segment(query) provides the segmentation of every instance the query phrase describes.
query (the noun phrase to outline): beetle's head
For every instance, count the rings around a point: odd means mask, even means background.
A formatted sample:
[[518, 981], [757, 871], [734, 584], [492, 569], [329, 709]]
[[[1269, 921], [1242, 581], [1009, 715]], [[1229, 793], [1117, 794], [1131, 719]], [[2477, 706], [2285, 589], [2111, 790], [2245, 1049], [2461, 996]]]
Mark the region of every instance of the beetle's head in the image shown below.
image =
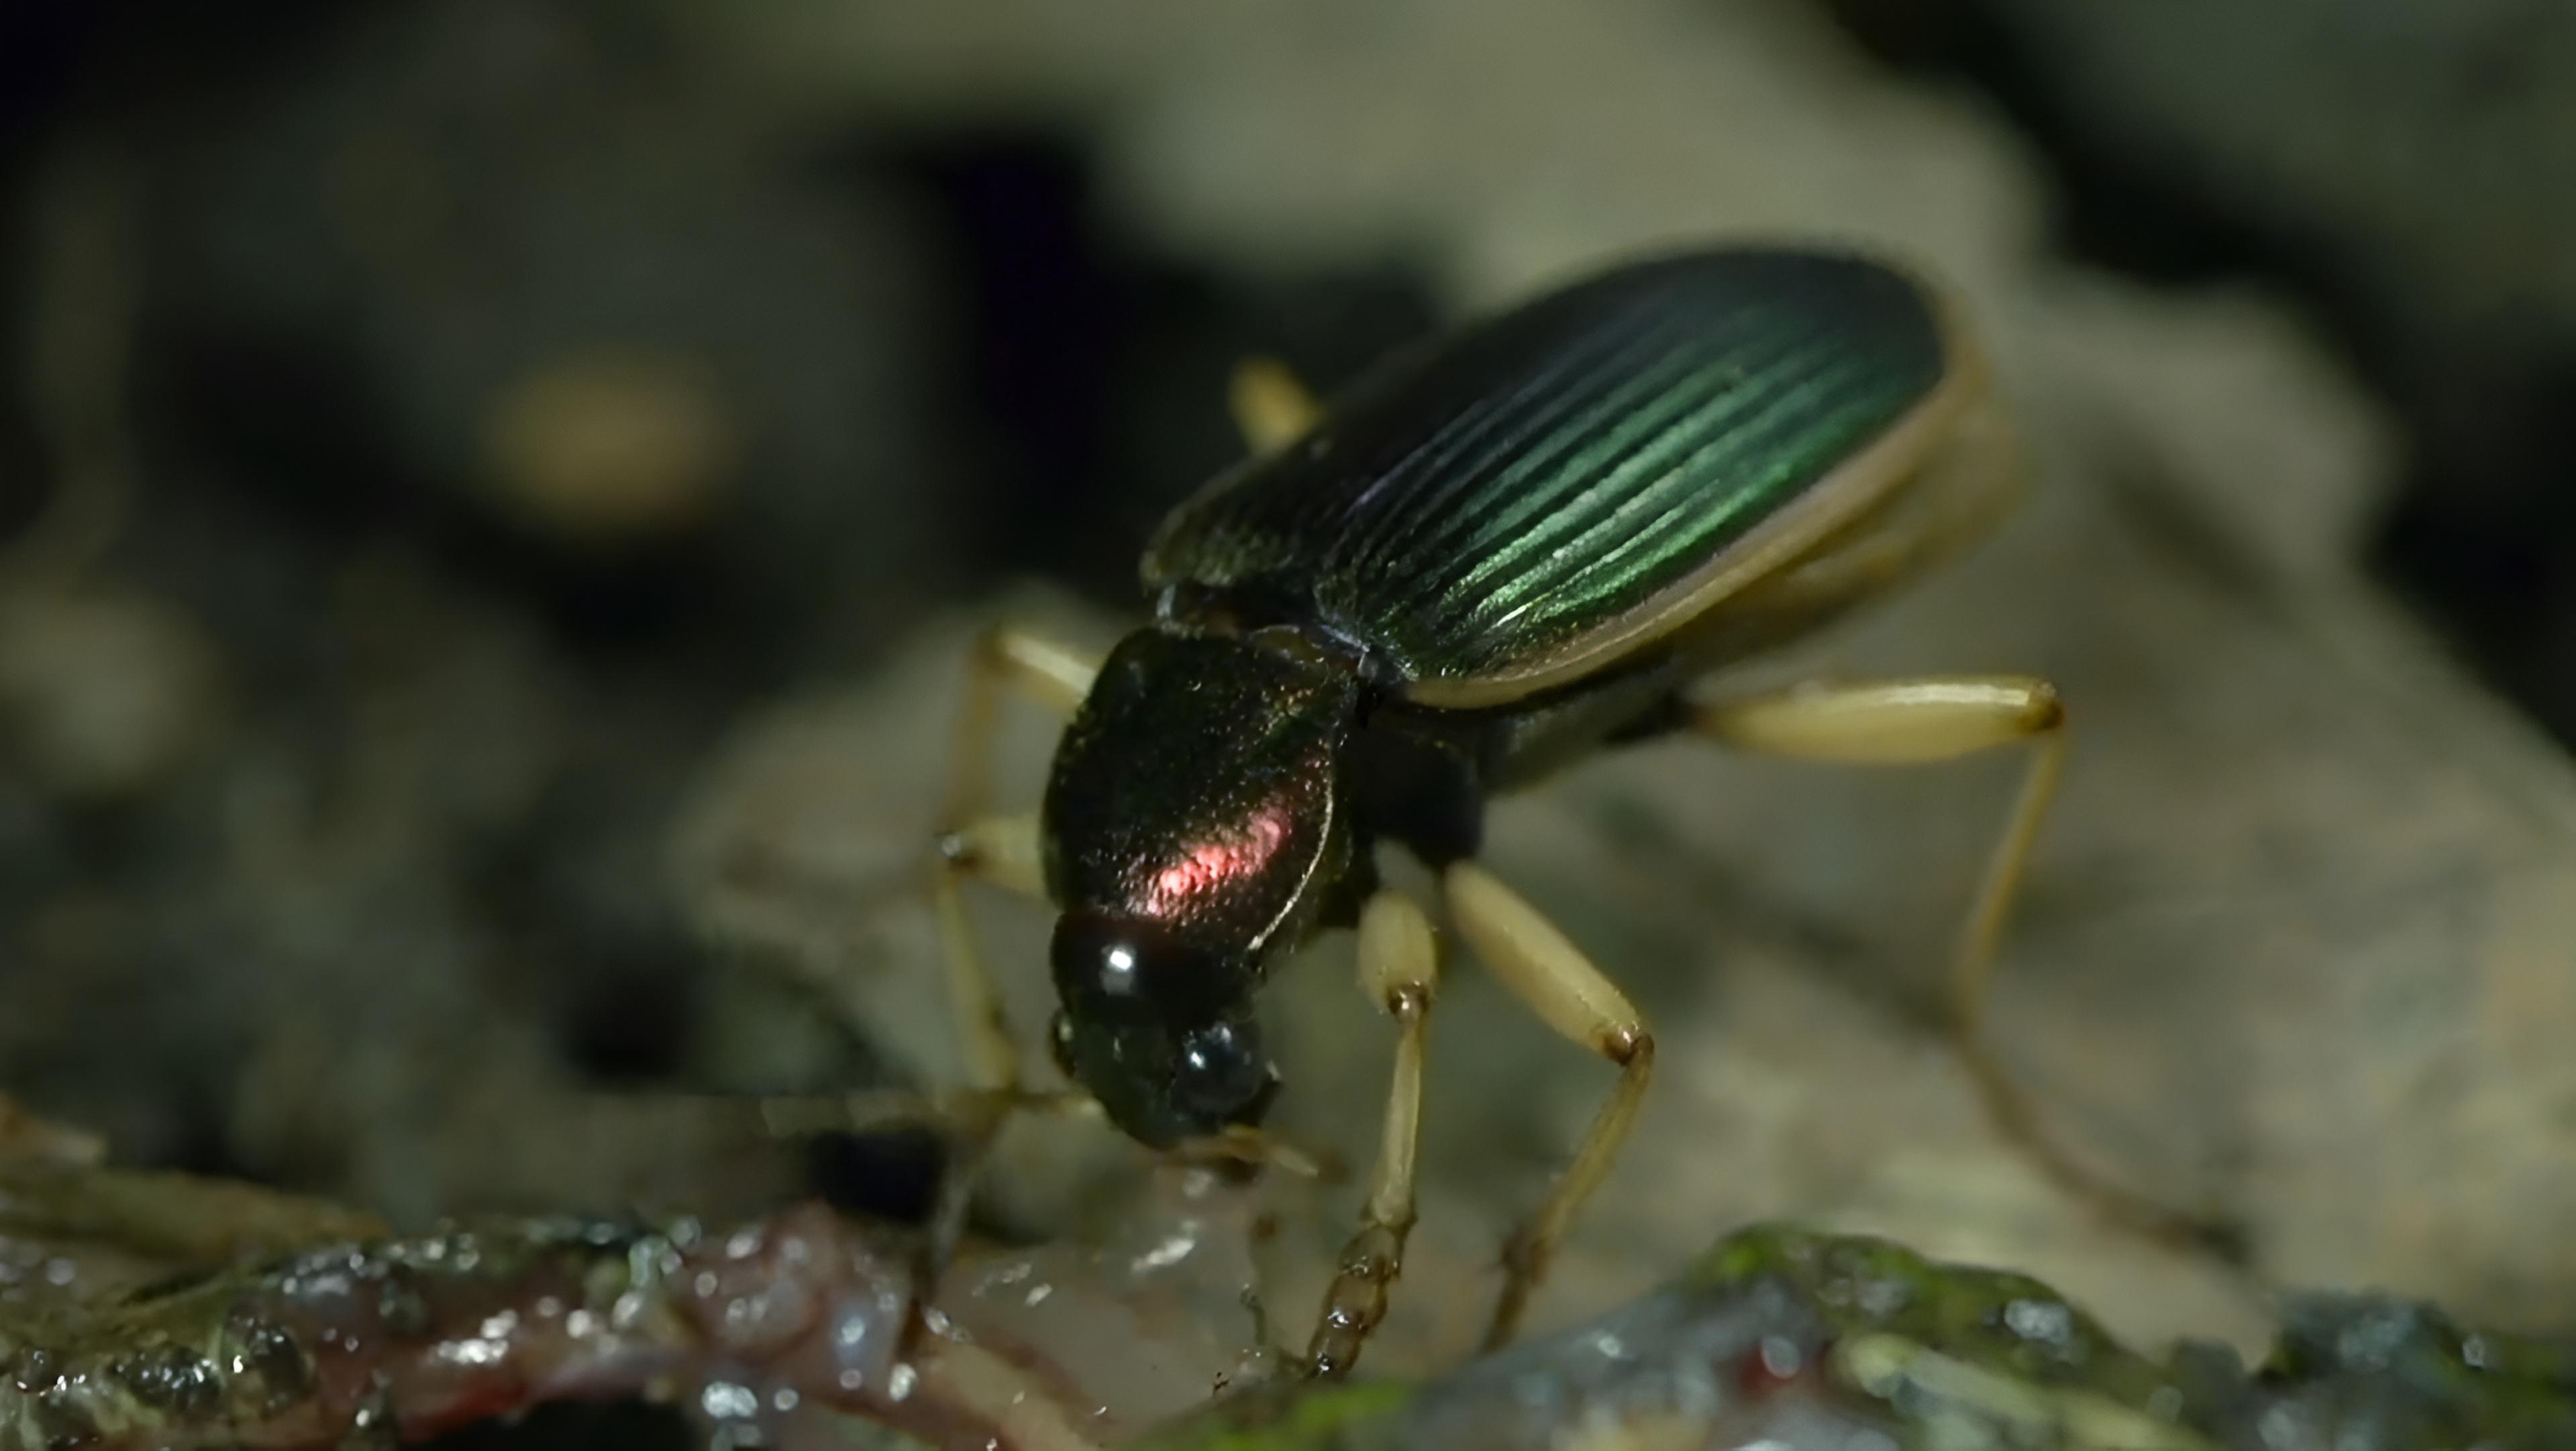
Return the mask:
[[1108, 658], [1058, 748], [1041, 818], [1049, 891], [1062, 908], [1050, 956], [1061, 1009], [1052, 1034], [1058, 1061], [1130, 1136], [1156, 1147], [1259, 1121], [1277, 1087], [1250, 1007], [1268, 958], [1302, 939], [1350, 858], [1349, 832], [1341, 820], [1340, 755], [1356, 710], [1357, 682], [1329, 661], [1251, 637], [1188, 637], [1148, 629], [1130, 637]]
[[1230, 1125], [1257, 1125], [1280, 1086], [1278, 1073], [1264, 1056], [1251, 1000], [1255, 979], [1148, 918], [1077, 907], [1058, 919], [1050, 960], [1060, 1002], [1051, 1035], [1059, 1066], [1089, 1092], [1124, 1133], [1157, 1148], [1218, 1133]]

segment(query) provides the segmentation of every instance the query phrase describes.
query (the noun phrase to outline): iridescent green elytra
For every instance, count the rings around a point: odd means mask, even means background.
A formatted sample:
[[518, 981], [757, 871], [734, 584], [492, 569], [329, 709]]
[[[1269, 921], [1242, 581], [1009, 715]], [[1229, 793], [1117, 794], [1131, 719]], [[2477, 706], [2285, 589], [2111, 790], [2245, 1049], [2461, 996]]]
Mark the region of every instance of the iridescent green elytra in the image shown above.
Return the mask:
[[1594, 749], [1679, 726], [1680, 686], [1718, 662], [1809, 627], [1911, 566], [1940, 531], [1902, 509], [1925, 476], [1955, 471], [1983, 399], [1982, 372], [1919, 283], [1877, 262], [1812, 251], [1740, 249], [1678, 255], [1615, 269], [1394, 357], [1334, 402], [1303, 438], [1224, 474], [1167, 518], [1141, 563], [1158, 618], [1111, 654], [1063, 739], [1044, 804], [1041, 839], [1048, 893], [1063, 910], [1053, 948], [1057, 1056], [1131, 1136], [1158, 1146], [1258, 1120], [1274, 1086], [1250, 1004], [1268, 965], [1319, 927], [1350, 924], [1374, 882], [1371, 847], [1390, 840], [1437, 868], [1475, 854], [1484, 800]]
[[1702, 254], [1632, 266], [1543, 298], [1425, 351], [1393, 359], [1334, 405], [1326, 421], [1294, 448], [1224, 475], [1169, 517], [1144, 557], [1144, 584], [1166, 594], [1166, 619], [1226, 608], [1226, 596], [1268, 595], [1282, 616], [1354, 645], [1418, 697], [1522, 678], [1538, 660], [1600, 661], [1623, 622], [1656, 610], [1933, 395], [1953, 362], [1929, 299], [1905, 276], [1853, 258], [1785, 251]]

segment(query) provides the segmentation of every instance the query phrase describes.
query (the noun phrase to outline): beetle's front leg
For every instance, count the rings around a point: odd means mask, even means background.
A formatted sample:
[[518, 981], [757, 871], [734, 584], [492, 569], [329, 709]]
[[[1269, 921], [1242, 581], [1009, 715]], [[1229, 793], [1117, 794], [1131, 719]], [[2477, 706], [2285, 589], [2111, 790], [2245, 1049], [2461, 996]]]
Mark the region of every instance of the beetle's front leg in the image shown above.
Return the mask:
[[1361, 1227], [1344, 1246], [1308, 1349], [1307, 1373], [1323, 1379], [1347, 1375], [1368, 1336], [1386, 1314], [1390, 1287], [1400, 1274], [1406, 1240], [1416, 1220], [1415, 1174], [1429, 1011], [1436, 991], [1437, 953], [1431, 926], [1421, 909], [1399, 891], [1383, 888], [1368, 901], [1359, 923], [1358, 955], [1362, 990], [1394, 1019], [1400, 1031], [1390, 1081], [1381, 1145], [1363, 1209]]
[[1003, 817], [984, 815], [990, 793], [991, 755], [1003, 689], [1013, 689], [1067, 714], [1079, 707], [1099, 666], [1067, 648], [1015, 629], [993, 628], [978, 637], [969, 665], [940, 833], [932, 857], [930, 886], [953, 1018], [971, 1087], [964, 1111], [946, 1113], [944, 1129], [954, 1157], [933, 1206], [922, 1256], [927, 1277], [943, 1271], [960, 1234], [982, 1164], [1009, 1112], [1032, 1101], [1024, 1090], [1021, 1052], [975, 940], [962, 900], [961, 881], [973, 876], [1043, 900], [1038, 817], [1034, 813]]
[[[1047, 1096], [1026, 1094], [1020, 1054], [977, 948], [961, 901], [961, 883], [970, 878], [989, 881], [1031, 897], [1043, 897], [1036, 815], [988, 816], [992, 748], [1005, 691], [1027, 696], [1064, 714], [1079, 707], [1098, 665], [1072, 649], [1016, 628], [994, 627], [979, 633], [969, 655], [937, 833], [925, 877], [940, 944], [946, 988], [968, 1084], [967, 1092], [934, 1099], [880, 1094], [846, 1102], [837, 1126], [846, 1129], [928, 1121], [953, 1131], [1013, 1100], [1044, 1104]], [[789, 1133], [823, 1125], [824, 1105], [814, 1100], [781, 1099], [767, 1109], [773, 1128]]]
[[1018, 628], [997, 626], [980, 632], [972, 648], [957, 723], [942, 825], [952, 829], [985, 814], [989, 808], [991, 753], [1003, 691], [1014, 691], [1066, 717], [1074, 713], [1088, 693], [1101, 662], [1069, 647]]
[[985, 968], [963, 905], [961, 886], [966, 878], [985, 880], [1032, 899], [1043, 900], [1036, 814], [980, 818], [940, 834], [934, 844], [930, 888], [953, 1018], [970, 1085], [1001, 1096], [1017, 1091], [1024, 1082], [1021, 1050], [1009, 1027], [998, 992]]
[[941, 822], [931, 866], [931, 890], [954, 1019], [970, 1079], [977, 1088], [1008, 1095], [1023, 1083], [1020, 1053], [975, 942], [961, 901], [960, 880], [973, 875], [1041, 899], [1037, 816], [989, 817], [991, 756], [1003, 690], [1012, 689], [1067, 715], [1078, 708], [1099, 665], [1067, 648], [1017, 629], [994, 628], [979, 635], [970, 659]]
[[2035, 747], [2023, 781], [1958, 935], [1949, 967], [1948, 992], [1951, 1027], [1992, 1122], [2060, 1185], [2127, 1222], [2163, 1237], [2208, 1243], [2221, 1232], [2205, 1219], [2182, 1215], [2109, 1184], [2066, 1156], [2042, 1133], [2029, 1101], [1985, 1046], [1984, 1016], [1997, 940], [2062, 771], [2067, 745], [2065, 712], [2053, 685], [2031, 676], [1957, 675], [1849, 683], [1806, 683], [1770, 693], [1694, 706], [1689, 726], [1700, 734], [1752, 752], [1819, 762], [1858, 765], [1931, 763], [2025, 742]]
[[1474, 862], [1458, 862], [1442, 874], [1446, 901], [1458, 931], [1490, 972], [1557, 1034], [1590, 1048], [1621, 1068], [1618, 1083], [1587, 1129], [1575, 1155], [1539, 1207], [1513, 1236], [1506, 1249], [1506, 1280], [1483, 1345], [1488, 1351], [1506, 1344], [1576, 1214], [1609, 1171], [1629, 1134], [1651, 1078], [1655, 1043], [1636, 1007], [1587, 957], [1536, 909]]

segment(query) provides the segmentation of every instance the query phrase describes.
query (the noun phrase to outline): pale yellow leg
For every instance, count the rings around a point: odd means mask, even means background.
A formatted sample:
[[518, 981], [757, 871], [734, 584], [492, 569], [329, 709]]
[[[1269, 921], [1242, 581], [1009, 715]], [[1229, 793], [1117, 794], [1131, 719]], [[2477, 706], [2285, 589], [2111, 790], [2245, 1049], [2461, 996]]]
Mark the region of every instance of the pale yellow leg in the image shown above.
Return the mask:
[[1004, 1121], [1012, 1111], [1039, 1102], [1025, 1091], [1021, 1054], [968, 922], [959, 886], [964, 877], [985, 879], [1030, 896], [1043, 897], [1037, 815], [988, 816], [992, 747], [1003, 689], [1007, 687], [1067, 714], [1078, 708], [1098, 667], [1072, 650], [1021, 631], [996, 627], [979, 636], [970, 662], [940, 834], [931, 866], [931, 891], [954, 1021], [971, 1087], [933, 1110], [945, 1131], [952, 1157], [930, 1216], [918, 1268], [925, 1286], [943, 1272], [961, 1235], [975, 1183]]
[[1591, 1048], [1621, 1068], [1619, 1081], [1587, 1130], [1573, 1159], [1538, 1208], [1512, 1237], [1506, 1250], [1506, 1282], [1485, 1338], [1488, 1351], [1506, 1344], [1575, 1216], [1609, 1171], [1630, 1131], [1652, 1074], [1654, 1042], [1637, 1010], [1582, 952], [1532, 906], [1474, 862], [1449, 866], [1442, 878], [1446, 902], [1458, 932], [1489, 970], [1559, 1035]]
[[989, 811], [990, 753], [1004, 689], [1015, 691], [1063, 715], [1071, 716], [1088, 693], [1100, 662], [1070, 648], [1012, 627], [994, 627], [982, 633], [973, 646], [957, 725], [943, 825], [952, 829]]
[[1990, 1117], [2003, 1133], [2058, 1183], [2124, 1220], [2160, 1235], [2205, 1241], [2213, 1229], [2106, 1183], [2059, 1151], [2043, 1134], [2028, 1100], [1985, 1046], [1984, 1015], [1996, 945], [2032, 847], [2060, 778], [2067, 748], [2065, 712], [2054, 687], [2040, 678], [2006, 675], [1958, 675], [1847, 683], [1810, 683], [1759, 696], [1698, 706], [1691, 722], [1697, 732], [1751, 752], [1827, 763], [1864, 765], [1933, 763], [2023, 742], [2036, 748], [1957, 938], [1950, 963], [1948, 994], [1952, 1028]]
[[980, 877], [1041, 898], [1037, 817], [989, 818], [991, 754], [1003, 689], [1011, 688], [1067, 715], [1079, 707], [1098, 665], [1062, 646], [1014, 629], [994, 628], [979, 636], [972, 658], [956, 731], [956, 744], [932, 873], [932, 892], [954, 1017], [973, 1085], [1006, 1096], [1023, 1083], [1020, 1054], [968, 924], [959, 889], [961, 877]]
[[[991, 751], [1004, 691], [1013, 691], [1067, 715], [1080, 706], [1098, 664], [1064, 646], [1016, 629], [994, 626], [978, 636], [969, 659], [929, 886], [941, 946], [953, 1021], [970, 1086], [965, 1096], [948, 1095], [945, 1102], [877, 1096], [849, 1103], [841, 1128], [929, 1118], [952, 1126], [995, 1116], [1001, 1105], [1024, 1098], [1035, 1104], [1044, 1096], [1026, 1095], [1019, 1051], [972, 936], [961, 899], [960, 882], [969, 877], [984, 879], [1030, 897], [1043, 897], [1036, 815], [989, 816]], [[774, 1128], [814, 1122], [815, 1100], [780, 1100], [769, 1112]]]
[[928, 1095], [886, 1092], [834, 1098], [783, 1097], [764, 1100], [763, 1113], [772, 1133], [865, 1132], [909, 1125], [934, 1125], [963, 1143], [989, 1132], [1010, 1109], [1056, 1107], [1056, 1098], [1088, 1102], [1082, 1095], [1034, 1093], [1025, 1088], [1018, 1046], [1009, 1031], [998, 996], [983, 968], [964, 914], [959, 879], [976, 877], [1033, 897], [1041, 897], [1036, 815], [980, 818], [940, 837], [931, 883], [934, 913], [942, 943], [950, 1006], [968, 1081], [966, 1088]]
[[1396, 1020], [1399, 1031], [1380, 1149], [1358, 1230], [1341, 1251], [1337, 1277], [1328, 1288], [1308, 1352], [1308, 1374], [1336, 1379], [1350, 1372], [1368, 1335], [1386, 1314], [1390, 1287], [1400, 1274], [1405, 1242], [1416, 1220], [1415, 1171], [1429, 1011], [1436, 991], [1437, 953], [1430, 921], [1413, 901], [1394, 889], [1383, 889], [1370, 898], [1359, 923], [1358, 952], [1362, 990]]
[[953, 1024], [959, 1038], [969, 1082], [977, 1089], [1005, 1095], [1018, 1091], [1024, 1080], [1019, 1046], [1010, 1031], [999, 995], [983, 964], [962, 900], [961, 879], [981, 878], [1036, 898], [1044, 895], [1037, 868], [1038, 824], [1034, 813], [1022, 816], [982, 818], [939, 836], [932, 871], [932, 899], [948, 984]]
[[1238, 365], [1229, 384], [1229, 408], [1251, 454], [1271, 453], [1305, 435], [1323, 416], [1320, 404], [1286, 366], [1271, 358], [1252, 358]]
[[1691, 722], [1697, 731], [1739, 748], [1765, 754], [1839, 764], [1915, 764], [1942, 761], [2024, 741], [2037, 744], [2016, 802], [1962, 927], [1951, 963], [1951, 1006], [1963, 1029], [1980, 1025], [1994, 948], [2029, 852], [2061, 774], [2066, 748], [2065, 712], [2053, 687], [2040, 679], [2011, 676], [1951, 676], [1857, 683], [1814, 683], [1754, 697], [1699, 706]]
[[[961, 1197], [971, 1184], [974, 1166], [1009, 1113], [1022, 1108], [1096, 1112], [1086, 1094], [1034, 1094], [1026, 1088], [1022, 1055], [973, 936], [959, 889], [964, 878], [981, 879], [1034, 899], [1044, 899], [1038, 815], [983, 815], [990, 796], [990, 752], [1005, 687], [1068, 715], [1081, 706], [1099, 663], [1058, 644], [1015, 629], [995, 628], [978, 637], [959, 717], [944, 819], [932, 866], [932, 895], [954, 1016], [971, 1087], [929, 1111], [947, 1126], [961, 1159], [952, 1183]], [[1238, 1125], [1211, 1139], [1179, 1147], [1181, 1157], [1269, 1164], [1310, 1178], [1326, 1171], [1312, 1154]], [[899, 1111], [876, 1107], [879, 1117], [899, 1116]]]

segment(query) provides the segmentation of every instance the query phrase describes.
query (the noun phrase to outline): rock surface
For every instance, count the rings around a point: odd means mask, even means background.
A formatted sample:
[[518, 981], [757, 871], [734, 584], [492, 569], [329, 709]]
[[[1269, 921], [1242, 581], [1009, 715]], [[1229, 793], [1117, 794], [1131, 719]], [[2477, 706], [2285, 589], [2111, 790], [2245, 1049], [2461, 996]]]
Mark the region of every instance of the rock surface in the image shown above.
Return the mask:
[[[1956, 1063], [1924, 1025], [1939, 955], [2006, 798], [2011, 763], [1845, 775], [1662, 745], [1603, 762], [1496, 814], [1491, 860], [1625, 983], [1659, 1029], [1662, 1071], [1635, 1141], [1564, 1262], [1541, 1318], [1557, 1324], [1652, 1282], [1722, 1225], [1780, 1215], [1890, 1233], [1942, 1255], [2030, 1268], [2144, 1344], [2187, 1331], [2255, 1343], [2277, 1282], [2389, 1286], [2513, 1326], [2553, 1319], [2576, 1272], [2558, 1228], [2576, 1207], [2575, 1065], [2553, 1047], [2571, 1009], [2562, 945], [2576, 929], [2576, 798], [2566, 766], [2359, 584], [2353, 551], [2389, 473], [2383, 429], [2332, 365], [2259, 298], [2152, 295], [2038, 256], [2036, 184], [2011, 140], [1971, 105], [1880, 81], [1795, 7], [1626, 2], [1572, 12], [1546, 5], [1141, 6], [1113, 26], [1042, 4], [785, 12], [742, 56], [792, 97], [865, 96], [910, 116], [1075, 112], [1098, 124], [1127, 205], [1189, 244], [1252, 264], [1327, 251], [1396, 249], [1437, 260], [1459, 306], [1490, 303], [1588, 262], [1657, 242], [1750, 232], [1818, 234], [1890, 246], [1953, 280], [1991, 339], [2038, 463], [2030, 505], [1979, 555], [1855, 629], [1749, 673], [2021, 669], [2056, 680], [2076, 722], [2073, 764], [2004, 954], [1997, 1040], [2039, 1095], [2053, 1133], [2105, 1173], [2166, 1200], [2222, 1207], [2250, 1233], [2249, 1274], [2108, 1232], [1995, 1139]], [[706, 923], [833, 959], [871, 1000], [919, 994], [895, 1039], [926, 1053], [937, 999], [921, 932], [871, 953], [833, 881], [857, 882], [901, 859], [930, 819], [929, 772], [884, 771], [943, 740], [963, 618], [866, 684], [826, 683], [746, 731], [701, 796], [682, 875]], [[1608, 1078], [1461, 970], [1436, 1019], [1425, 1227], [1387, 1359], [1454, 1351], [1480, 1314], [1489, 1249], [1570, 1143]], [[1338, 945], [1281, 985], [1289, 1122], [1361, 1161], [1382, 1055]], [[1040, 914], [997, 902], [986, 915], [991, 955], [1033, 990]], [[711, 861], [753, 847], [798, 889], [715, 889]], [[1006, 778], [1032, 790], [1048, 731], [1029, 721], [1008, 747]], [[1115, 623], [1036, 606], [1036, 620], [1096, 646]]]

